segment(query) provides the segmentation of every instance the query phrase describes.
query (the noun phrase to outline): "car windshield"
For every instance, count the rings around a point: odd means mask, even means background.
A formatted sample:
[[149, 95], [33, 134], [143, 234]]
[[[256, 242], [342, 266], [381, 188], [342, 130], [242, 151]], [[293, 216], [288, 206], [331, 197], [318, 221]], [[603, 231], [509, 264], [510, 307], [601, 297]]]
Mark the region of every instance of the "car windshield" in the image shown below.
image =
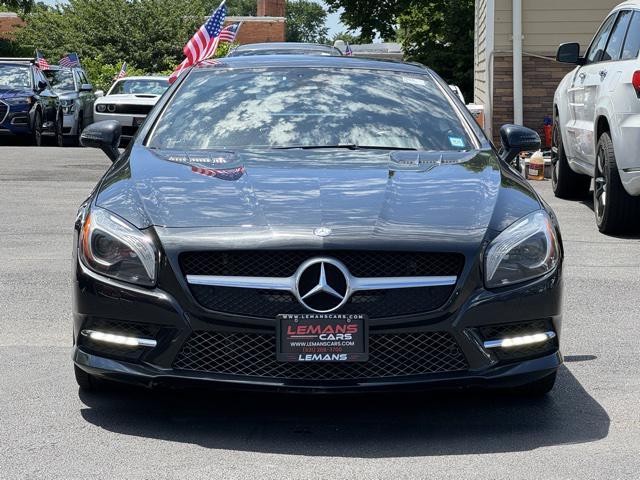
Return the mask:
[[193, 71], [166, 107], [147, 144], [150, 148], [196, 150], [230, 148], [327, 148], [334, 147], [409, 149], [414, 150], [457, 151], [470, 149], [472, 144], [454, 108], [431, 75], [388, 71], [352, 69], [289, 68], [285, 69], [207, 70]]
[[27, 89], [31, 87], [29, 67], [16, 65], [0, 65], [0, 87]]
[[119, 81], [114, 85], [108, 95], [121, 94], [135, 94], [162, 95], [169, 86], [168, 80], [138, 79], [127, 79]]
[[44, 72], [52, 88], [59, 90], [75, 90], [75, 85], [74, 83], [72, 71], [68, 69], [62, 69], [58, 70], [48, 70]]

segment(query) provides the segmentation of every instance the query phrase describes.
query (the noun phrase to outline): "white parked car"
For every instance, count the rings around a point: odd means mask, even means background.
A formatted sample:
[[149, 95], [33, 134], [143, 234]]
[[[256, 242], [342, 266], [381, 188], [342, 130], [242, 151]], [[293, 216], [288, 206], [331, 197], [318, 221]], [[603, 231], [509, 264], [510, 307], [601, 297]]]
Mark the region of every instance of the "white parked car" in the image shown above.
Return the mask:
[[[94, 106], [94, 121], [113, 120], [119, 121], [122, 126], [122, 136], [126, 139], [132, 137], [161, 96], [169, 88], [168, 77], [160, 76], [140, 76], [136, 77], [127, 77], [117, 80], [112, 86], [106, 95], [97, 99]], [[101, 92], [96, 92], [99, 96]]]
[[580, 44], [572, 43], [560, 45], [557, 61], [578, 65], [561, 81], [554, 98], [554, 149], [552, 181], [555, 195], [562, 198], [583, 198], [589, 194], [591, 181], [594, 177], [594, 207], [598, 228], [605, 233], [622, 233], [640, 230], [640, 0], [633, 0], [618, 5], [605, 20], [584, 56], [580, 57]]

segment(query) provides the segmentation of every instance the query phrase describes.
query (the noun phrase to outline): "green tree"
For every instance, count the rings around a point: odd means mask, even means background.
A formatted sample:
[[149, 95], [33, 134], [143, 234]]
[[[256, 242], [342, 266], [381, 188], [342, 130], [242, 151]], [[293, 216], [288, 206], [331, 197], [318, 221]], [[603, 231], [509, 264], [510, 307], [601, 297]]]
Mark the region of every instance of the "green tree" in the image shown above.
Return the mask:
[[82, 59], [101, 58], [106, 65], [118, 65], [123, 61], [149, 72], [170, 70], [183, 59], [182, 48], [187, 39], [194, 33], [210, 10], [205, 1], [171, 0], [72, 0], [52, 8], [37, 8], [26, 17], [27, 25], [18, 32], [16, 40], [21, 45], [33, 49], [38, 48], [51, 61], [55, 61], [68, 52], [78, 52]]
[[10, 11], [19, 13], [24, 14], [29, 12], [33, 8], [35, 4], [35, 0], [0, 0], [0, 11]]
[[239, 16], [255, 16], [257, 13], [257, 0], [228, 0], [226, 4], [228, 9], [228, 15]]
[[473, 98], [474, 32], [474, 0], [433, 0], [413, 3], [411, 7], [400, 14], [398, 19], [405, 56], [408, 60], [420, 62], [432, 68], [448, 82], [459, 86], [466, 98]]
[[396, 34], [395, 29], [397, 22], [398, 15], [405, 11], [413, 3], [427, 3], [427, 0], [421, 2], [417, 2], [409, 0], [381, 0], [377, 1], [365, 0], [325, 0], [330, 12], [336, 12], [342, 7], [344, 10], [340, 17], [342, 22], [352, 29], [360, 29], [361, 33], [360, 38], [363, 43], [370, 43], [378, 35], [384, 38], [394, 38]]
[[331, 42], [332, 44], [339, 40], [341, 40], [349, 44], [358, 44], [362, 41], [359, 35], [356, 35], [349, 32], [340, 32], [333, 35]]
[[386, 0], [375, 2], [367, 0], [325, 0], [331, 11], [336, 11], [340, 8], [344, 9], [340, 19], [351, 29], [360, 29], [362, 42], [371, 41], [378, 35], [386, 39], [397, 39], [402, 42], [406, 59], [423, 63], [434, 69], [449, 82], [459, 86], [468, 99], [473, 95], [473, 68], [474, 0]]
[[326, 43], [328, 40], [327, 36], [328, 30], [326, 26], [326, 19], [327, 13], [321, 5], [309, 0], [299, 0], [295, 1], [288, 1], [286, 5], [286, 40], [292, 42]]

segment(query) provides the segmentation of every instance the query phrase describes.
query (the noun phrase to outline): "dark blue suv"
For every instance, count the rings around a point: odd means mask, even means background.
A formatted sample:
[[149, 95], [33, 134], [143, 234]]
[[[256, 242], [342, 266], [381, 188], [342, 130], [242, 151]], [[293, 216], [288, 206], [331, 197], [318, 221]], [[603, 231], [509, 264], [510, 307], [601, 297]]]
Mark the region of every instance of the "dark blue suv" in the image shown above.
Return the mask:
[[40, 146], [43, 142], [43, 137], [51, 137], [59, 147], [63, 145], [63, 114], [58, 96], [52, 91], [49, 83], [43, 73], [29, 59], [0, 59], [0, 134], [12, 134], [30, 137], [35, 145]]

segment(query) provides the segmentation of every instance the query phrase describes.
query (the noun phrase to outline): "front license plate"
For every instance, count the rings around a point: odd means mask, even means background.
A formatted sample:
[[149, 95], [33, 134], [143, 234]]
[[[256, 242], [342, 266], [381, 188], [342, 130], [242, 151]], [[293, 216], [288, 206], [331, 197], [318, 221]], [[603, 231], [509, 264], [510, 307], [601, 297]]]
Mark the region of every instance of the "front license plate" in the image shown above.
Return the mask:
[[368, 343], [367, 316], [358, 314], [332, 314], [282, 314], [277, 316], [277, 360], [283, 362], [363, 362], [368, 360]]

